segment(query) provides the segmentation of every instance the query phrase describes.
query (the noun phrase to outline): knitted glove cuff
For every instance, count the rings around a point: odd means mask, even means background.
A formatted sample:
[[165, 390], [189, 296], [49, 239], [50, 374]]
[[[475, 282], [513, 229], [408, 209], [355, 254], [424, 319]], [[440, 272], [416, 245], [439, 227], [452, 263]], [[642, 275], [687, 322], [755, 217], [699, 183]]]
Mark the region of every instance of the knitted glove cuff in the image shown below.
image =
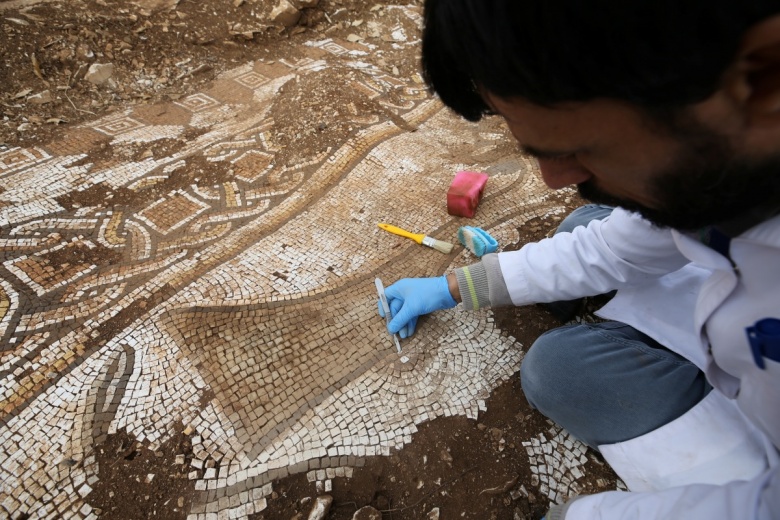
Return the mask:
[[464, 309], [471, 310], [478, 310], [482, 308], [490, 306], [490, 294], [487, 273], [482, 262], [454, 270], [455, 272]]

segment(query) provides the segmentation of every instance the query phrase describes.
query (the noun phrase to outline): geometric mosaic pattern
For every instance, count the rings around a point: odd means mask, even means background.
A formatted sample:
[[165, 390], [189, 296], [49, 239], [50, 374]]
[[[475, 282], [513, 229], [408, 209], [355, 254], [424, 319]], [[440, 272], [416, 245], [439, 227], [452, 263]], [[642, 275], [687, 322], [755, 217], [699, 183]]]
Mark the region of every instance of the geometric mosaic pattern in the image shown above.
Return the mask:
[[[434, 275], [474, 261], [461, 247], [448, 256], [377, 229], [376, 222], [388, 222], [453, 242], [463, 220], [447, 215], [444, 196], [456, 170], [475, 167], [491, 174], [476, 223], [507, 245], [517, 240], [516, 229], [528, 220], [563, 211], [551, 201], [531, 162], [517, 156], [496, 121], [465, 125], [427, 95], [420, 78], [398, 78], [371, 63], [371, 46], [329, 39], [311, 42], [304, 57], [246, 64], [221, 76], [210, 89], [167, 105], [170, 120], [157, 121], [142, 106], [72, 129], [69, 137], [41, 148], [0, 150], [0, 345], [0, 515], [96, 518], [88, 498], [100, 474], [94, 447], [121, 429], [154, 447], [169, 439], [178, 423], [194, 431], [191, 476], [199, 493], [190, 513], [193, 520], [221, 515], [239, 519], [263, 509], [274, 478], [294, 473], [348, 474], [368, 456], [387, 454], [409, 442], [419, 423], [441, 416], [462, 415], [475, 419], [490, 391], [517, 371], [522, 355], [514, 340], [496, 327], [490, 312], [444, 311], [429, 317], [402, 349], [410, 361], [402, 363], [376, 309], [375, 276], [389, 283], [401, 277]], [[335, 147], [294, 164], [278, 162], [269, 110], [286, 81], [335, 66], [355, 68], [358, 79], [348, 85], [392, 113], [392, 119], [352, 113], [354, 131]], [[162, 153], [145, 152], [143, 147], [175, 142]], [[577, 468], [572, 465], [566, 486], [576, 492]], [[542, 457], [531, 444], [529, 457]], [[74, 154], [73, 141], [86, 143]]]

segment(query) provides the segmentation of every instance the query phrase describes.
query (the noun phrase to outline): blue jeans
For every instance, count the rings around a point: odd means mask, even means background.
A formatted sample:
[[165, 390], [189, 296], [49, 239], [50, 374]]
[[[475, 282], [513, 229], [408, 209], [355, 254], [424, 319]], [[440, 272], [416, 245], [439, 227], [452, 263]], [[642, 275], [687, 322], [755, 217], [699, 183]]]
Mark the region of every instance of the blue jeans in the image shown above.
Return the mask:
[[[563, 232], [572, 232], [577, 226], [586, 226], [591, 220], [601, 220], [606, 217], [612, 212], [613, 208], [609, 206], [593, 204], [590, 204], [580, 207], [575, 210], [564, 219], [557, 229], [555, 234]], [[585, 298], [578, 299], [540, 304], [563, 324], [573, 319], [582, 307]]]
[[[625, 324], [617, 322], [575, 324], [548, 331], [536, 340], [524, 358], [521, 368], [521, 383], [528, 402], [535, 408], [591, 447], [628, 440], [649, 432], [679, 417], [704, 398], [711, 389], [703, 373], [692, 363], [669, 350], [648, 336]], [[574, 211], [558, 229], [568, 231], [595, 218], [604, 218], [612, 210], [608, 207], [589, 205]]]

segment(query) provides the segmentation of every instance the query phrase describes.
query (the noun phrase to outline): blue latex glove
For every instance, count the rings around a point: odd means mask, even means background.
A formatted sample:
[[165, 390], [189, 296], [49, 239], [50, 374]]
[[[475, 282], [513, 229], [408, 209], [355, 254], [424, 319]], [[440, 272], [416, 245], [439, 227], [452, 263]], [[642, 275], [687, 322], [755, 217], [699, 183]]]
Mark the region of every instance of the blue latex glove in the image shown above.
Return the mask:
[[[399, 333], [402, 338], [407, 338], [414, 333], [418, 317], [439, 310], [455, 307], [457, 303], [450, 293], [446, 276], [429, 278], [408, 278], [400, 280], [386, 288], [385, 292], [392, 318], [388, 325], [390, 333]], [[379, 302], [379, 313], [383, 318], [385, 314]]]

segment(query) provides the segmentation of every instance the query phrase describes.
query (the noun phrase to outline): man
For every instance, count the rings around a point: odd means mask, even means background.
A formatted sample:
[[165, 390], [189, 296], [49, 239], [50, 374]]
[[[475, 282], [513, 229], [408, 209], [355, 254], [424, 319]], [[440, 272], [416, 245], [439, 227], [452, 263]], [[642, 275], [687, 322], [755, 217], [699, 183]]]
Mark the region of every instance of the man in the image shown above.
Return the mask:
[[492, 113], [503, 117], [522, 150], [536, 157], [543, 180], [553, 189], [576, 184], [584, 198], [609, 206], [588, 206], [575, 213], [566, 231], [513, 252], [486, 255], [479, 263], [440, 277], [399, 280], [386, 290], [393, 316], [388, 328], [406, 337], [413, 333], [419, 316], [463, 302], [465, 309], [566, 300], [618, 290], [601, 313], [607, 323], [569, 326], [546, 333], [529, 349], [521, 368], [521, 381], [529, 403], [601, 453], [631, 489], [580, 497], [550, 509], [547, 519], [714, 518], [780, 519], [780, 122], [780, 4], [775, 0], [636, 0], [577, 2], [570, 0], [426, 0], [422, 64], [427, 83], [447, 105], [470, 121]]

